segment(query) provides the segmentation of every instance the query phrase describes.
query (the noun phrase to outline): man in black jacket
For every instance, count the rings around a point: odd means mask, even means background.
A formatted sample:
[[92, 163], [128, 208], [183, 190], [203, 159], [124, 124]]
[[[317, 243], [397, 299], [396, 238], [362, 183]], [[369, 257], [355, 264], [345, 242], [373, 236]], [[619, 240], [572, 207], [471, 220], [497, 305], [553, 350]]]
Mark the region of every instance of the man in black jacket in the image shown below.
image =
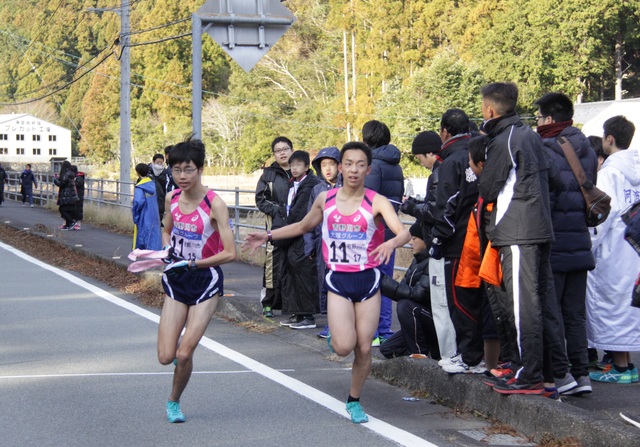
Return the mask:
[[[431, 170], [431, 174], [428, 178], [424, 203], [418, 203], [409, 199], [402, 204], [401, 211], [416, 217], [417, 221], [421, 223], [423, 238], [428, 250], [432, 237], [432, 229], [434, 222], [434, 212], [436, 208], [437, 188], [439, 181], [439, 168], [442, 163], [441, 151], [442, 147], [442, 140], [439, 134], [433, 131], [426, 131], [418, 134], [412, 144], [412, 152], [424, 167]], [[430, 286], [431, 308], [431, 313], [436, 331], [438, 335], [439, 351], [442, 358], [449, 359], [457, 355], [456, 337], [455, 329], [451, 320], [444, 281], [444, 260], [428, 258], [428, 270], [433, 280], [429, 282]]]
[[410, 228], [411, 239], [409, 243], [411, 245], [414, 258], [403, 279], [399, 283], [391, 277], [384, 275], [381, 281], [381, 291], [398, 304], [396, 310], [401, 329], [395, 333], [380, 346], [380, 351], [386, 358], [390, 358], [415, 354], [429, 355], [436, 360], [440, 359], [438, 340], [431, 311], [430, 292], [429, 258], [427, 248], [422, 236], [421, 222], [416, 222]]
[[481, 309], [482, 293], [480, 288], [457, 287], [454, 285], [464, 242], [469, 217], [478, 197], [477, 178], [469, 166], [468, 150], [469, 134], [469, 119], [465, 112], [459, 109], [449, 109], [442, 116], [440, 134], [443, 143], [441, 153], [443, 161], [439, 169], [439, 179], [436, 195], [430, 254], [436, 260], [444, 258], [444, 283], [449, 310], [456, 334], [456, 343], [459, 356], [441, 360], [439, 364], [447, 373], [484, 373], [486, 369], [482, 363], [484, 352], [483, 346]]
[[488, 228], [488, 233], [492, 246], [499, 249], [504, 284], [507, 293], [504, 305], [515, 346], [514, 358], [519, 366], [513, 379], [494, 386], [494, 390], [503, 394], [542, 394], [544, 390], [542, 369], [543, 357], [543, 325], [542, 310], [546, 299], [553, 288], [550, 263], [550, 253], [553, 236], [549, 199], [548, 163], [540, 137], [521, 121], [515, 110], [518, 96], [518, 89], [513, 83], [493, 83], [482, 88], [482, 113], [485, 120], [483, 129], [491, 139], [487, 149], [487, 157], [478, 187], [481, 196], [485, 202], [494, 202], [495, 206]]
[[[255, 195], [256, 207], [265, 214], [265, 224], [268, 231], [285, 226], [287, 214], [286, 208], [289, 190], [289, 180], [291, 176], [288, 161], [293, 149], [293, 144], [288, 138], [281, 136], [274, 139], [271, 145], [272, 152], [276, 161], [270, 166], [264, 168], [263, 173], [258, 182]], [[261, 298], [261, 303], [263, 307], [263, 315], [269, 318], [273, 317], [273, 309], [280, 309], [282, 305], [280, 293], [283, 263], [283, 250], [271, 243], [267, 243], [267, 247], [263, 277], [263, 290]]]
[[543, 139], [546, 155], [550, 161], [552, 170], [550, 201], [551, 215], [555, 240], [551, 246], [551, 265], [555, 287], [555, 296], [561, 314], [560, 335], [559, 339], [563, 344], [566, 338], [566, 351], [571, 367], [571, 373], [577, 382], [577, 386], [560, 392], [567, 394], [584, 394], [592, 391], [590, 380], [588, 376], [588, 363], [586, 317], [586, 301], [587, 271], [595, 268], [595, 262], [591, 248], [591, 240], [585, 217], [585, 202], [577, 180], [556, 138], [565, 137], [573, 147], [588, 180], [595, 184], [598, 162], [595, 152], [591, 149], [589, 141], [579, 129], [573, 126], [572, 118], [574, 110], [572, 101], [563, 93], [547, 93], [534, 103], [538, 108], [537, 117], [537, 131]]

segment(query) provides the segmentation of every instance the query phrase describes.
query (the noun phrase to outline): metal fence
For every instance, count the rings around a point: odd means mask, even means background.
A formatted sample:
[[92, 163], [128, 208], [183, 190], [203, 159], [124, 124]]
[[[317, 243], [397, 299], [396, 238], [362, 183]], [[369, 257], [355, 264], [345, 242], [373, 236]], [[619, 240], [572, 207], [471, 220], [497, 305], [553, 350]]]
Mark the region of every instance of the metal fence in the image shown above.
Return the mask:
[[[238, 244], [243, 243], [244, 231], [251, 230], [260, 230], [266, 228], [262, 222], [259, 226], [251, 221], [260, 220], [261, 212], [255, 207], [242, 204], [254, 202], [255, 190], [243, 190], [236, 188], [234, 189], [216, 189], [216, 191], [227, 203], [235, 239]], [[107, 206], [121, 207], [130, 209], [133, 196], [134, 182], [128, 182], [124, 185], [127, 192], [124, 197], [120, 192], [120, 180], [95, 179], [85, 178], [85, 190], [84, 201], [93, 204], [98, 207]], [[58, 193], [58, 187], [53, 183], [54, 175], [48, 174], [34, 173], [38, 187], [33, 189], [33, 195], [34, 203], [40, 206], [47, 207], [55, 205]], [[20, 177], [20, 172], [7, 172], [9, 180], [5, 190], [5, 198], [22, 201]], [[406, 268], [396, 266], [395, 270], [406, 272]], [[412, 221], [402, 221], [406, 225], [411, 225]], [[408, 249], [407, 245], [401, 249]]]

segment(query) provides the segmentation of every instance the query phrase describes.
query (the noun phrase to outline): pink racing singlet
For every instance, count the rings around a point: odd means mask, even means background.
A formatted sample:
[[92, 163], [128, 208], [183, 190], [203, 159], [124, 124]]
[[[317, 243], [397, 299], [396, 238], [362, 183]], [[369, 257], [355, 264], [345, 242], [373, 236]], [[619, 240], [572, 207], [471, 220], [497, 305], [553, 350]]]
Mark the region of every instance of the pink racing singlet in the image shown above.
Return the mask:
[[203, 200], [193, 212], [187, 215], [182, 214], [178, 203], [181, 192], [178, 188], [172, 197], [170, 210], [173, 221], [173, 227], [171, 235], [171, 244], [175, 250], [175, 255], [183, 259], [189, 260], [194, 259], [203, 259], [215, 255], [224, 249], [218, 233], [212, 226], [210, 221], [211, 203], [217, 194], [213, 191], [209, 190]]
[[359, 208], [351, 216], [345, 216], [338, 211], [336, 199], [339, 189], [327, 191], [323, 215], [322, 238], [322, 250], [325, 262], [331, 270], [339, 272], [356, 272], [377, 267], [381, 264], [377, 260], [369, 258], [369, 254], [377, 247], [384, 242], [384, 227], [382, 223], [375, 224], [372, 208], [373, 198], [378, 193], [365, 188], [365, 195]]

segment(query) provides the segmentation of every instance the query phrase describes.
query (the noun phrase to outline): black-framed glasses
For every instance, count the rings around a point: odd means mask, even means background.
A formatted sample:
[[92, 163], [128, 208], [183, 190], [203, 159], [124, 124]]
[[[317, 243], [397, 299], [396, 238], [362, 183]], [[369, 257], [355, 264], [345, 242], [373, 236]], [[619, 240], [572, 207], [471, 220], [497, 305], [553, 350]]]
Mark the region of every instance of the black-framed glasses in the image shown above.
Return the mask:
[[279, 154], [288, 151], [292, 150], [291, 149], [290, 147], [285, 147], [287, 148], [282, 148], [276, 149], [272, 152], [275, 154]]
[[540, 120], [545, 118], [549, 116], [547, 115], [538, 115], [534, 117], [537, 119], [535, 120]]

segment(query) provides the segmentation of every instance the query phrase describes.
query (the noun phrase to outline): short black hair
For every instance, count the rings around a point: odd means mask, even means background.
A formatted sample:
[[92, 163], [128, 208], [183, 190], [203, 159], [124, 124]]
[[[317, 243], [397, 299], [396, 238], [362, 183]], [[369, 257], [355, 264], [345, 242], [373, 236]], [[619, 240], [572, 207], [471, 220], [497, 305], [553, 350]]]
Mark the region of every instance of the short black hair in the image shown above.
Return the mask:
[[293, 152], [288, 161], [289, 165], [290, 164], [294, 161], [301, 161], [308, 167], [310, 164], [310, 157], [308, 152], [300, 150], [298, 150]]
[[284, 136], [279, 136], [274, 139], [271, 144], [271, 149], [273, 153], [275, 146], [275, 145], [281, 142], [284, 142], [288, 144], [291, 150], [293, 150], [293, 144], [291, 140]]
[[613, 136], [616, 142], [616, 146], [620, 149], [628, 149], [635, 133], [635, 124], [622, 115], [618, 115], [608, 119], [603, 123], [604, 135], [605, 137], [609, 136]]
[[366, 143], [362, 142], [347, 142], [342, 148], [340, 152], [340, 160], [341, 164], [345, 152], [349, 150], [360, 150], [364, 152], [367, 158], [367, 166], [370, 166], [372, 162], [372, 151], [370, 147]]
[[569, 97], [563, 93], [551, 92], [544, 95], [533, 104], [539, 108], [540, 112], [543, 116], [550, 116], [555, 122], [563, 122], [571, 120], [573, 118], [574, 110], [573, 103]]
[[605, 160], [609, 156], [604, 151], [602, 143], [602, 137], [592, 135], [588, 137], [589, 142], [597, 157], [602, 159]]
[[469, 133], [470, 122], [468, 116], [462, 109], [453, 108], [448, 110], [443, 114], [441, 119], [440, 128], [446, 130], [453, 136], [461, 134]]
[[518, 98], [518, 89], [516, 84], [507, 82], [495, 82], [497, 83], [486, 84], [481, 90], [482, 98], [490, 101], [493, 105], [497, 113], [501, 116], [515, 111]]
[[141, 177], [147, 177], [149, 172], [149, 168], [148, 164], [142, 163], [140, 163], [135, 166], [135, 170], [137, 174]]
[[164, 156], [162, 154], [158, 153], [157, 153], [153, 156], [152, 161], [154, 162], [158, 159], [162, 159], [164, 162]]
[[490, 140], [489, 136], [483, 135], [479, 135], [470, 139], [468, 148], [471, 159], [476, 165], [481, 162], [485, 162], [488, 144]]
[[173, 145], [169, 145], [164, 148], [164, 152], [165, 156], [168, 156], [174, 146]]
[[389, 144], [391, 140], [391, 136], [390, 131], [387, 125], [377, 120], [372, 120], [364, 123], [362, 130], [362, 136], [364, 143], [368, 145], [372, 150]]
[[205, 145], [201, 140], [189, 138], [187, 141], [179, 143], [173, 146], [169, 160], [169, 163], [172, 168], [175, 164], [188, 163], [192, 160], [198, 169], [204, 167], [205, 155]]

